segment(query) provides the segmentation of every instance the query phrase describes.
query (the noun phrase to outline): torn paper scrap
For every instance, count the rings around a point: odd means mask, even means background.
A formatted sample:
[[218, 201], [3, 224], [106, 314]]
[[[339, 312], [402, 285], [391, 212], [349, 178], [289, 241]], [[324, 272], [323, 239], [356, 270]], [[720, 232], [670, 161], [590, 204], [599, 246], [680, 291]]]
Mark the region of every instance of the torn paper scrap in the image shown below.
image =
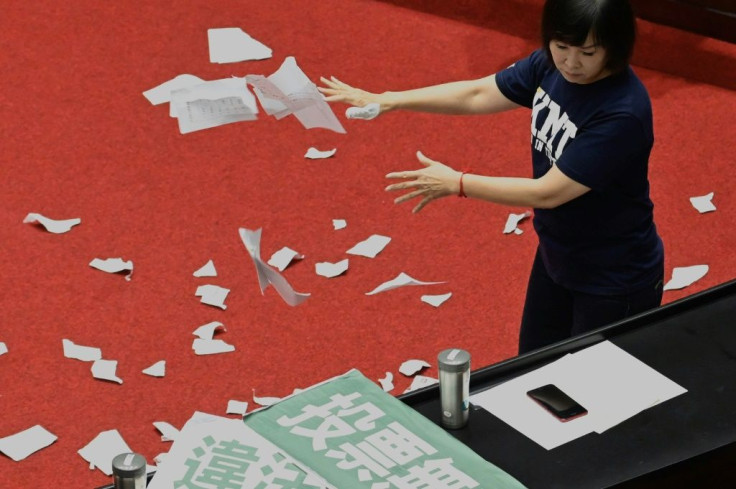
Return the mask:
[[305, 301], [310, 295], [309, 293], [302, 293], [296, 292], [281, 274], [264, 263], [260, 256], [260, 245], [262, 228], [254, 231], [244, 228], [239, 228], [239, 234], [255, 266], [261, 292], [264, 294], [266, 289], [269, 285], [273, 285], [276, 290], [285, 302], [292, 306], [298, 305]]
[[703, 196], [691, 197], [690, 200], [691, 204], [701, 213], [705, 213], [715, 211], [716, 209], [715, 205], [711, 202], [714, 196], [714, 192], [710, 192], [709, 194]]
[[0, 342], [0, 356], [4, 354], [8, 353], [8, 349], [6, 344], [4, 342]]
[[518, 235], [523, 233], [523, 231], [517, 227], [520, 222], [525, 219], [531, 216], [531, 211], [527, 211], [521, 214], [516, 214], [510, 213], [507, 219], [503, 233], [506, 234], [513, 233]]
[[420, 375], [418, 375], [413, 378], [411, 385], [403, 393], [407, 393], [415, 390], [433, 385], [439, 383], [438, 379]]
[[76, 359], [83, 361], [95, 361], [102, 358], [102, 354], [101, 349], [93, 347], [77, 345], [70, 340], [66, 339], [62, 339], [64, 356], [67, 358]]
[[310, 159], [324, 159], [332, 157], [337, 152], [336, 148], [329, 150], [321, 151], [313, 147], [310, 147], [305, 154], [304, 157]]
[[30, 213], [24, 218], [23, 223], [36, 223], [40, 224], [49, 232], [56, 234], [60, 234], [68, 232], [72, 227], [81, 223], [81, 218], [75, 218], [63, 220], [54, 220], [37, 213]]
[[0, 451], [15, 461], [20, 461], [26, 458], [33, 453], [42, 449], [50, 445], [57, 440], [57, 436], [51, 433], [39, 424], [32, 427], [12, 435], [0, 438]]
[[208, 340], [213, 339], [215, 332], [219, 330], [227, 331], [223, 323], [215, 321], [206, 324], [199, 327], [192, 333], [202, 339]]
[[95, 360], [91, 367], [91, 371], [94, 378], [115, 382], [122, 384], [123, 380], [116, 376], [117, 361], [113, 360], [109, 360], [99, 359], [100, 360]]
[[371, 258], [375, 258], [385, 247], [391, 240], [391, 238], [385, 236], [374, 234], [365, 240], [358, 243], [345, 253]]
[[208, 340], [206, 339], [196, 338], [193, 342], [193, 349], [195, 354], [200, 355], [206, 355], [224, 353], [235, 351], [235, 347], [219, 339], [212, 339]]
[[284, 271], [293, 260], [301, 260], [305, 256], [287, 247], [285, 247], [280, 250], [274, 253], [269, 260], [268, 264], [276, 268], [280, 271]]
[[380, 285], [370, 292], [366, 293], [366, 295], [372, 295], [405, 286], [432, 285], [446, 283], [444, 282], [425, 282], [416, 280], [402, 271], [397, 277]]
[[704, 277], [709, 272], [709, 265], [696, 265], [694, 266], [673, 268], [672, 277], [664, 286], [663, 290], [672, 290], [681, 289], [690, 285]]
[[224, 302], [230, 290], [216, 285], [207, 284], [198, 287], [195, 293], [195, 296], [201, 297], [201, 303], [214, 306], [225, 310], [227, 307]]
[[143, 92], [144, 97], [153, 105], [157, 105], [170, 102], [172, 91], [191, 87], [205, 82], [203, 80], [196, 76], [188, 74], [180, 74], [174, 78], [163, 83], [153, 88]]
[[180, 132], [183, 134], [237, 122], [257, 120], [258, 109], [255, 98], [248, 89], [244, 79], [233, 77], [224, 79], [209, 81], [191, 87], [176, 90], [171, 93], [170, 115], [177, 118]]
[[88, 264], [92, 267], [105, 272], [113, 274], [127, 271], [126, 280], [130, 280], [133, 272], [133, 263], [130, 259], [126, 261], [121, 258], [111, 258], [103, 259], [95, 258]]
[[435, 307], [439, 307], [441, 305], [451, 297], [452, 292], [444, 294], [436, 295], [422, 295], [420, 300]]
[[390, 372], [386, 372], [386, 374], [384, 378], [379, 379], [379, 382], [382, 388], [385, 392], [389, 392], [394, 389], [393, 378], [393, 374]]
[[248, 402], [242, 401], [233, 400], [229, 400], [228, 403], [226, 413], [229, 414], [234, 414], [245, 415], [248, 406]]
[[423, 369], [432, 366], [425, 361], [417, 359], [411, 359], [402, 363], [399, 369], [399, 372], [406, 376], [411, 376], [417, 373]]
[[127, 453], [132, 451], [117, 430], [113, 429], [99, 433], [95, 438], [84, 447], [78, 451], [80, 456], [90, 463], [90, 468], [96, 467], [108, 476], [112, 475], [112, 459], [116, 456], [122, 453]]
[[275, 404], [282, 400], [278, 397], [259, 397], [255, 395], [255, 389], [253, 389], [253, 401], [261, 406], [267, 407]]
[[152, 423], [161, 434], [161, 441], [164, 442], [175, 441], [180, 431], [170, 424], [166, 422], [162, 421], [156, 421]]
[[323, 276], [328, 278], [332, 278], [340, 275], [347, 271], [349, 264], [349, 259], [344, 259], [336, 263], [323, 262], [316, 263], [315, 267], [317, 275]]
[[371, 103], [361, 107], [351, 107], [346, 110], [345, 114], [348, 119], [357, 119], [370, 120], [376, 118], [380, 113], [380, 104], [376, 103]]
[[340, 230], [346, 228], [347, 224], [346, 220], [342, 219], [333, 219], [332, 221], [334, 229], [335, 230]]
[[257, 97], [266, 113], [280, 119], [290, 114], [294, 115], [305, 128], [324, 128], [340, 133], [346, 132], [342, 125], [316, 86], [303, 72], [297, 64], [295, 58], [290, 56], [286, 58], [278, 70], [267, 77], [260, 75], [246, 75], [246, 81], [253, 86]]
[[209, 260], [207, 263], [193, 273], [193, 276], [198, 278], [205, 277], [213, 277], [217, 276], [217, 272], [214, 265], [213, 260]]
[[160, 377], [165, 377], [165, 360], [161, 360], [148, 367], [141, 372], [149, 376]]
[[210, 62], [215, 63], [229, 63], [253, 60], [260, 60], [272, 57], [272, 50], [264, 44], [250, 36], [240, 28], [236, 27], [228, 28], [216, 28], [208, 29], [208, 37]]

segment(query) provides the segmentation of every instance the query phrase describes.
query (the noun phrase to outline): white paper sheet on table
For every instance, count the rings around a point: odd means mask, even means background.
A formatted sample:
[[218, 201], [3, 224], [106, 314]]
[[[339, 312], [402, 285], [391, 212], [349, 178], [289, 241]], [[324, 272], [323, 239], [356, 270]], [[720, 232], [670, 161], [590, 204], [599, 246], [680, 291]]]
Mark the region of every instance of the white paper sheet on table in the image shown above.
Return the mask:
[[416, 375], [412, 380], [411, 385], [403, 392], [406, 393], [411, 392], [415, 390], [437, 384], [439, 381], [438, 379], [426, 376], [420, 375]]
[[688, 286], [701, 279], [709, 272], [709, 265], [693, 265], [695, 266], [683, 267], [677, 267], [673, 269], [672, 278], [665, 284], [663, 290], [663, 291], [680, 289]]
[[113, 360], [98, 359], [94, 361], [90, 368], [94, 378], [118, 383], [118, 384], [122, 384], [123, 380], [116, 375], [117, 361]]
[[449, 293], [436, 295], [422, 295], [420, 300], [435, 307], [439, 307], [441, 305], [446, 301], [453, 295], [450, 291]]
[[260, 75], [246, 75], [246, 81], [253, 86], [257, 97], [266, 113], [280, 119], [292, 113], [305, 128], [323, 128], [344, 134], [345, 130], [315, 85], [298, 66], [294, 57], [287, 57], [277, 71], [267, 77]]
[[347, 223], [346, 220], [342, 219], [333, 219], [332, 221], [334, 230], [338, 230], [343, 229], [347, 227]]
[[175, 441], [178, 436], [180, 432], [174, 426], [167, 422], [161, 421], [156, 421], [152, 423], [161, 434], [161, 442]]
[[345, 253], [371, 258], [375, 258], [387, 245], [391, 241], [390, 237], [374, 234], [365, 240], [358, 243], [348, 250]]
[[506, 234], [515, 233], [513, 234], [519, 235], [524, 232], [518, 228], [518, 224], [523, 220], [531, 216], [531, 211], [526, 211], [526, 212], [519, 214], [510, 213], [507, 219], [503, 233]]
[[234, 419], [195, 412], [194, 416], [183, 426], [168, 454], [159, 466], [147, 489], [177, 489], [184, 484], [175, 485], [175, 481], [193, 480], [207, 470], [210, 463], [216, 465], [221, 463], [214, 451], [222, 443], [231, 444], [235, 441], [242, 449], [251, 454], [240, 489], [251, 489], [282, 486], [277, 481], [291, 481], [303, 479], [300, 487], [316, 489], [328, 488], [333, 489], [320, 477], [305, 467], [301, 466], [277, 447], [245, 425], [241, 419]]
[[102, 358], [102, 353], [100, 348], [78, 345], [67, 339], [62, 339], [63, 350], [65, 358], [77, 359], [83, 361], [94, 361]]
[[227, 414], [238, 414], [243, 415], [247, 412], [248, 402], [244, 401], [230, 400], [229, 399], [226, 411]]
[[239, 232], [240, 236], [255, 266], [261, 292], [264, 294], [266, 289], [269, 285], [273, 285], [283, 300], [292, 306], [298, 305], [305, 301], [310, 295], [309, 293], [302, 293], [296, 292], [281, 274], [267, 265], [260, 257], [260, 245], [262, 228], [255, 231], [240, 227]]
[[[562, 358], [545, 366], [490, 389], [471, 396], [470, 402], [484, 408], [548, 450], [593, 432], [601, 433], [644, 410], [686, 392], [682, 387], [608, 341], [598, 344]], [[529, 390], [551, 383], [556, 385], [588, 410], [588, 414], [564, 423], [554, 417], [526, 395]]]
[[57, 440], [57, 436], [53, 434], [40, 425], [35, 426], [6, 437], [0, 438], [0, 451], [16, 462], [24, 459], [35, 452], [44, 448], [50, 445]]
[[444, 283], [446, 282], [424, 282], [415, 279], [403, 272], [401, 272], [397, 277], [380, 285], [370, 292], [367, 292], [366, 295], [372, 295], [405, 286], [410, 286], [431, 285]]
[[385, 372], [385, 376], [378, 380], [382, 388], [386, 392], [391, 392], [395, 387], [393, 383], [394, 375], [390, 372]]
[[349, 264], [349, 259], [344, 259], [336, 263], [326, 262], [319, 262], [315, 264], [315, 268], [316, 274], [329, 278], [333, 278], [342, 274], [348, 270]]
[[213, 260], [209, 260], [208, 262], [193, 273], [193, 276], [198, 278], [205, 277], [213, 277], [217, 276], [217, 272]]
[[0, 356], [4, 354], [8, 353], [8, 349], [6, 344], [4, 342], [0, 342]]
[[132, 275], [134, 266], [132, 260], [124, 260], [118, 257], [119, 258], [111, 258], [103, 259], [95, 258], [88, 264], [92, 267], [105, 272], [112, 274], [128, 271], [129, 272], [125, 277], [126, 280], [130, 280]]
[[30, 213], [24, 218], [23, 223], [39, 223], [49, 232], [56, 234], [62, 234], [68, 232], [72, 227], [81, 223], [81, 218], [76, 218], [61, 220], [57, 220], [49, 218], [37, 213]]
[[149, 367], [141, 371], [145, 374], [154, 377], [165, 377], [165, 360], [160, 360]]
[[283, 272], [289, 265], [293, 260], [302, 260], [305, 256], [292, 249], [288, 247], [283, 247], [282, 249], [274, 253], [268, 261], [267, 263], [272, 266]]
[[178, 119], [179, 129], [182, 134], [236, 122], [257, 120], [258, 110], [254, 95], [247, 88], [245, 79], [233, 77], [224, 79], [209, 81], [186, 88], [179, 89], [171, 92], [170, 114]]
[[238, 27], [230, 27], [228, 28], [214, 28], [208, 29], [208, 37], [209, 55], [211, 63], [231, 63], [252, 60], [260, 60], [272, 57], [272, 50], [262, 43], [255, 39]]
[[328, 150], [321, 151], [314, 147], [310, 147], [305, 154], [305, 158], [310, 159], [324, 159], [332, 157], [336, 153], [337, 149], [335, 148]]
[[424, 360], [416, 359], [410, 359], [403, 362], [399, 369], [399, 372], [406, 376], [412, 376], [420, 371], [425, 368], [429, 368], [431, 365]]
[[204, 304], [214, 306], [224, 310], [228, 307], [224, 303], [228, 294], [229, 294], [230, 290], [213, 284], [206, 284], [198, 287], [194, 295], [201, 298], [200, 301]]
[[[112, 461], [114, 457], [120, 454], [133, 452], [130, 448], [120, 434], [117, 429], [114, 429], [101, 432], [84, 447], [78, 451], [80, 456], [90, 463], [91, 468], [98, 468], [108, 476], [112, 475]], [[147, 474], [155, 470], [157, 468], [147, 465]]]
[[711, 193], [701, 196], [691, 197], [690, 201], [693, 206], [697, 210], [701, 213], [705, 213], [715, 211], [716, 209], [715, 205], [711, 202], [714, 196], [714, 192], [709, 192]]
[[187, 74], [181, 74], [153, 88], [143, 92], [144, 97], [153, 105], [157, 105], [170, 102], [171, 100], [171, 92], [176, 90], [193, 87], [194, 86], [206, 82], [197, 76]]

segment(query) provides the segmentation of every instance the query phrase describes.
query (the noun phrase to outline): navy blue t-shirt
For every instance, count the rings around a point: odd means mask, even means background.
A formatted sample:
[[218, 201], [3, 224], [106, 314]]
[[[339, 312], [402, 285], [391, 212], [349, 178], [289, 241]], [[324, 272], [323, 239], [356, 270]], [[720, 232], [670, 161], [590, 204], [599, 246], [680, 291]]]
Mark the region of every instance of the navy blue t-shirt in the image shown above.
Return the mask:
[[654, 142], [651, 103], [645, 87], [630, 68], [590, 84], [569, 83], [548, 60], [544, 50], [539, 50], [495, 75], [496, 82], [500, 90], [509, 100], [532, 109], [531, 144], [534, 178], [541, 178], [554, 164], [568, 177], [590, 188], [589, 192], [553, 209], [535, 209], [534, 226], [539, 236], [540, 252], [548, 272], [557, 283], [574, 290], [596, 294], [621, 294], [635, 291], [650, 283], [661, 271], [663, 260], [663, 246], [653, 221], [653, 205], [649, 197], [648, 160]]

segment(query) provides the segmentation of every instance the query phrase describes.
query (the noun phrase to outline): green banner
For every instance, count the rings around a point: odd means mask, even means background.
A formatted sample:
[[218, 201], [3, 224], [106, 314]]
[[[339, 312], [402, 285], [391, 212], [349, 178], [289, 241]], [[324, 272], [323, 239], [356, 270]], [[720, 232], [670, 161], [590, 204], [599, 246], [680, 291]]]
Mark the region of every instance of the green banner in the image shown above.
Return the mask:
[[516, 489], [525, 487], [505, 472], [488, 462], [429, 420], [383, 390], [355, 369], [345, 374], [302, 391], [271, 406], [247, 415], [244, 419], [245, 424], [279, 447], [300, 463], [314, 471], [337, 489]]

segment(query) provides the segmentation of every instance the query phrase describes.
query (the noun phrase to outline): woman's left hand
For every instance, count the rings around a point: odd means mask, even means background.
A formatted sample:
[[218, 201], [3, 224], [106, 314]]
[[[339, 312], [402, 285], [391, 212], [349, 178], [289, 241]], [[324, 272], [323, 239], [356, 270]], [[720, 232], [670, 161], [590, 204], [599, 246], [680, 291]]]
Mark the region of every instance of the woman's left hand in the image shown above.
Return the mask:
[[390, 179], [403, 179], [408, 181], [388, 185], [385, 191], [393, 191], [411, 189], [411, 191], [395, 199], [394, 202], [398, 204], [417, 197], [423, 198], [413, 210], [415, 214], [432, 201], [450, 195], [458, 195], [461, 173], [442, 163], [428, 158], [418, 150], [417, 158], [424, 166], [421, 170], [393, 172], [385, 176]]

